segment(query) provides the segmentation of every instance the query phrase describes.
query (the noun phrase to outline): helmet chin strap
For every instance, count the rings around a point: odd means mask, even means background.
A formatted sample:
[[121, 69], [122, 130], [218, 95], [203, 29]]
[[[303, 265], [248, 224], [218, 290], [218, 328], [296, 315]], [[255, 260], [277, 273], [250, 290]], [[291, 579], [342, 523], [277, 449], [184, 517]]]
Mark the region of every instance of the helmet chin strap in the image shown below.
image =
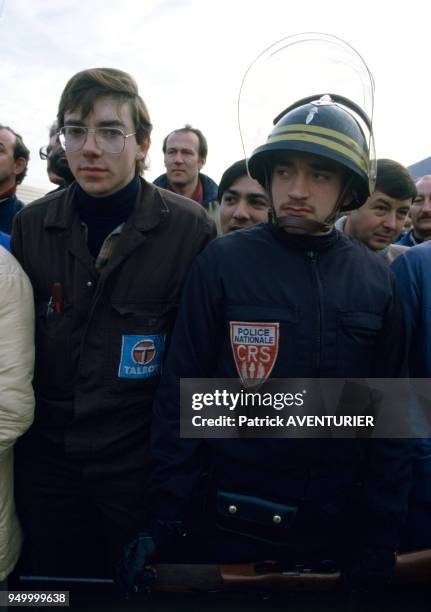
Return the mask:
[[327, 233], [332, 229], [332, 224], [319, 222], [314, 220], [296, 216], [289, 215], [279, 218], [275, 216], [275, 224], [282, 229], [287, 231], [292, 230], [292, 233], [297, 233], [294, 231], [298, 229], [298, 233], [312, 234], [319, 233]]
[[349, 177], [342, 189], [338, 197], [333, 210], [323, 222], [321, 222], [311, 219], [290, 215], [279, 217], [276, 215], [271, 194], [271, 204], [274, 224], [287, 231], [291, 230], [294, 233], [314, 234], [319, 233], [328, 233], [332, 228], [338, 213], [344, 202], [346, 196], [350, 190], [352, 185], [352, 177]]

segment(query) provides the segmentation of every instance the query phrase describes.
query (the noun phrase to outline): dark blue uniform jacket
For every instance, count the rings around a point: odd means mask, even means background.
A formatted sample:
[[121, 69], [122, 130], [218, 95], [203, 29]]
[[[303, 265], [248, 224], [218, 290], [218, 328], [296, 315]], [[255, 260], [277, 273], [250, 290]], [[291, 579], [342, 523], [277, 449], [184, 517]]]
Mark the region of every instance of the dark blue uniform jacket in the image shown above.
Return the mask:
[[152, 440], [154, 463], [152, 486], [153, 513], [156, 517], [168, 520], [183, 518], [187, 504], [203, 473], [209, 471], [212, 491], [223, 490], [299, 506], [295, 529], [297, 546], [307, 548], [320, 539], [322, 549], [339, 532], [347, 516], [351, 536], [362, 540], [360, 545], [396, 548], [400, 522], [404, 514], [410, 474], [410, 445], [403, 440], [259, 439], [179, 439], [179, 378], [238, 378], [230, 341], [230, 322], [280, 322], [280, 348], [270, 378], [315, 377], [370, 377], [391, 378], [405, 376], [406, 353], [401, 310], [392, 274], [386, 263], [363, 245], [335, 231], [325, 236], [296, 236], [265, 224], [219, 238], [207, 247], [195, 262], [186, 286], [163, 378], [155, 402]]

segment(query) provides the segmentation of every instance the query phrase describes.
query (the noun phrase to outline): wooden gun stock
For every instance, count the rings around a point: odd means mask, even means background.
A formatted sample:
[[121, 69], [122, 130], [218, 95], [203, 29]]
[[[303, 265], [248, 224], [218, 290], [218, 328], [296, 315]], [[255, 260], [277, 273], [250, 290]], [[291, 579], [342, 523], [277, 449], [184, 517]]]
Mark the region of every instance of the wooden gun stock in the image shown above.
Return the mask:
[[398, 584], [431, 584], [431, 549], [424, 549], [418, 551], [401, 554], [397, 556], [397, 561], [394, 576], [392, 582]]
[[[260, 564], [198, 565], [163, 564], [153, 567], [157, 571], [158, 577], [152, 586], [152, 590], [161, 591], [189, 592], [198, 591], [262, 591], [267, 590], [272, 592], [289, 591], [323, 592], [336, 590], [341, 576], [338, 571], [321, 571], [313, 572], [306, 569], [297, 568], [285, 570], [276, 562], [265, 562]], [[391, 582], [396, 585], [425, 584], [431, 584], [431, 548], [419, 551], [406, 553], [398, 555], [394, 576]]]
[[[160, 564], [148, 567], [156, 572], [156, 578], [150, 586], [151, 591], [183, 593], [200, 592], [260, 592], [264, 591], [275, 592], [291, 591], [316, 592], [335, 591], [339, 584], [340, 575], [331, 562], [323, 563], [317, 571], [312, 571], [299, 565], [293, 568], [285, 568], [273, 561], [258, 563], [221, 565], [211, 564]], [[398, 555], [394, 575], [391, 582], [395, 585], [408, 585], [431, 584], [431, 548]], [[113, 584], [113, 579], [41, 576], [20, 576], [21, 582], [44, 583], [61, 583], [65, 586], [96, 584], [95, 585]]]

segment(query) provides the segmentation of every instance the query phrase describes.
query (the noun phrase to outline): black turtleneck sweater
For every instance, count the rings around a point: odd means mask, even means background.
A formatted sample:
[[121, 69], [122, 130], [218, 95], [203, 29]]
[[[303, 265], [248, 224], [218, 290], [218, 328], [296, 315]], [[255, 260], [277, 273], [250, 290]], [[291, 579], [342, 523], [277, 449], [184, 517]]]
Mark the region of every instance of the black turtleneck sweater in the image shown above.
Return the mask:
[[129, 184], [117, 192], [106, 197], [97, 198], [89, 195], [77, 184], [75, 203], [81, 221], [85, 223], [88, 229], [88, 248], [93, 257], [97, 257], [104, 241], [109, 234], [129, 217], [135, 204], [137, 194], [139, 185], [139, 179], [136, 175]]

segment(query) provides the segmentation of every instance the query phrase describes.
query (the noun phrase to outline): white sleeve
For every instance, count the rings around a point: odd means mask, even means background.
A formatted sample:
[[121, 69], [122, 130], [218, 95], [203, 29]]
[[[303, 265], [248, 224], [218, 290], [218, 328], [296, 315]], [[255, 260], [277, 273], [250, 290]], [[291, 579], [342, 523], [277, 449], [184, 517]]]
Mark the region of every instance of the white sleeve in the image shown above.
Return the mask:
[[34, 307], [32, 287], [28, 278], [19, 264], [12, 255], [0, 246], [0, 456], [15, 443], [16, 439], [28, 429], [33, 421], [34, 409], [34, 397], [32, 384], [34, 365]]

